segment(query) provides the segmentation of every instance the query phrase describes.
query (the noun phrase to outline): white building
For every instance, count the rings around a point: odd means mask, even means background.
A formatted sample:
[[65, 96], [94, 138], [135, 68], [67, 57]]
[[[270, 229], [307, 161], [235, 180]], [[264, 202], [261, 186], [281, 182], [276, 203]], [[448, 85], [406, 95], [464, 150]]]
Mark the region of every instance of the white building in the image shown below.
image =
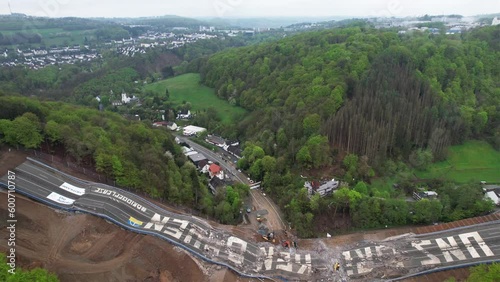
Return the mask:
[[184, 127], [183, 131], [183, 135], [187, 136], [191, 136], [199, 134], [208, 130], [205, 128], [200, 127], [191, 125], [188, 126]]
[[306, 187], [309, 195], [318, 194], [322, 197], [323, 197], [330, 194], [339, 187], [339, 183], [340, 184], [338, 180], [333, 179], [329, 181], [317, 182], [319, 181], [306, 181], [304, 185], [305, 189]]
[[172, 131], [176, 131], [178, 128], [177, 124], [173, 122], [167, 122], [167, 128]]
[[500, 25], [500, 19], [499, 19], [496, 17], [492, 20], [492, 24], [491, 25], [493, 26]]
[[495, 205], [499, 206], [500, 204], [500, 200], [499, 196], [494, 192], [496, 191], [490, 191], [485, 194], [485, 198], [487, 198], [491, 199], [494, 203]]
[[131, 98], [129, 97], [128, 96], [126, 93], [122, 93], [121, 96], [122, 98], [121, 99], [122, 103], [127, 104], [131, 101]]
[[190, 119], [192, 116], [190, 110], [186, 110], [188, 111], [182, 111], [178, 113], [177, 118], [178, 119]]

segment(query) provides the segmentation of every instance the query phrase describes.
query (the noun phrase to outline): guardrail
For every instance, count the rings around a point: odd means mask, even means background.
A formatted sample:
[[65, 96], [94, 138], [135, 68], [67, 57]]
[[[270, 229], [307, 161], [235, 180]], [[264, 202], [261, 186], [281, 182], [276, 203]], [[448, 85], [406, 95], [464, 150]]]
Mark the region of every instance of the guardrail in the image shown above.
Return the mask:
[[[61, 206], [47, 200], [18, 189], [20, 188], [18, 186], [15, 192], [20, 194], [36, 200], [51, 207], [63, 210], [70, 212], [79, 212], [88, 214], [100, 217], [110, 221], [119, 226], [127, 230], [141, 234], [155, 236], [183, 249], [191, 253], [197, 257], [210, 263], [218, 265], [223, 266], [235, 272], [239, 275], [246, 278], [267, 279], [273, 281], [275, 280], [272, 277], [260, 275], [254, 275], [245, 273], [240, 271], [234, 267], [225, 263], [217, 261], [212, 260], [204, 256], [198, 252], [190, 248], [167, 237], [162, 235], [155, 232], [134, 228], [130, 226], [112, 218], [107, 215], [78, 208], [72, 207], [70, 208]], [[8, 190], [8, 185], [0, 181], [0, 187]]]

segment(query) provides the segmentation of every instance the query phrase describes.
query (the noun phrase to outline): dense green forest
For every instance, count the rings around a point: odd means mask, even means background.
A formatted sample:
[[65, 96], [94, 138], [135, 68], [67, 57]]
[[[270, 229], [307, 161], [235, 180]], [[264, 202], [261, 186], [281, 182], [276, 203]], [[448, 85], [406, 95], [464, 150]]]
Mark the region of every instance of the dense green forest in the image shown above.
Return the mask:
[[[414, 171], [425, 171], [432, 162], [446, 159], [448, 146], [473, 138], [485, 140], [500, 149], [500, 70], [497, 65], [500, 58], [500, 27], [479, 28], [459, 35], [437, 35], [417, 32], [401, 35], [392, 30], [374, 30], [359, 22], [350, 27], [303, 33], [274, 41], [277, 36], [204, 40], [173, 50], [158, 49], [132, 58], [106, 53], [103, 60], [85, 64], [45, 68], [37, 71], [20, 68], [0, 69], [0, 90], [48, 100], [57, 100], [97, 107], [97, 94], [105, 107], [122, 91], [144, 97], [145, 106], [154, 110], [169, 109], [168, 94], [145, 93], [143, 85], [186, 72], [200, 72], [203, 83], [214, 88], [219, 97], [248, 110], [249, 115], [236, 125], [224, 126], [216, 123], [208, 128], [224, 136], [245, 141], [243, 157], [238, 163], [255, 181], [261, 181], [266, 192], [276, 200], [300, 236], [313, 236], [322, 231], [321, 224], [326, 217], [335, 229], [337, 221], [349, 222], [348, 227], [365, 228], [450, 221], [487, 213], [493, 208], [493, 203], [484, 200], [478, 181], [458, 184], [442, 179], [426, 179], [415, 182]], [[84, 164], [97, 167], [98, 171], [116, 180], [118, 184], [145, 192], [172, 203], [193, 207], [226, 223], [238, 223], [242, 200], [248, 193], [248, 187], [237, 185], [212, 196], [192, 165], [188, 163], [167, 132], [151, 129], [148, 122], [129, 122], [116, 114], [57, 103], [14, 97], [1, 97], [0, 136], [2, 142], [13, 146], [63, 148], [67, 155]], [[342, 189], [328, 197], [308, 196], [301, 175], [343, 179]], [[407, 201], [407, 197], [421, 187], [439, 192], [439, 200]], [[387, 181], [381, 176], [389, 178], [391, 183], [398, 182], [397, 188], [381, 188], [375, 183]]]
[[[415, 148], [429, 148], [439, 158], [443, 153], [442, 148], [472, 137], [487, 138], [498, 148], [500, 144], [500, 89], [498, 85], [500, 70], [497, 63], [500, 57], [499, 27], [487, 27], [471, 31], [460, 36], [432, 35], [424, 32], [400, 36], [393, 31], [354, 27], [301, 34], [268, 44], [227, 50], [210, 57], [198, 63], [203, 83], [215, 88], [219, 96], [228, 100], [235, 99], [237, 104], [254, 112], [246, 121], [241, 124], [239, 132], [246, 139], [260, 142], [268, 154], [285, 155], [289, 161], [295, 161], [297, 154], [310, 136], [317, 134], [326, 136], [333, 147], [360, 155], [369, 155], [371, 163], [378, 156], [382, 161], [388, 156], [399, 156], [408, 157]], [[281, 131], [288, 142], [280, 144], [278, 138]]]
[[29, 98], [0, 96], [2, 107], [0, 114], [0, 142], [12, 146], [21, 146], [27, 148], [39, 148], [43, 146], [56, 153], [62, 148], [64, 153], [64, 157], [77, 162], [83, 166], [94, 168], [100, 173], [115, 180], [117, 185], [146, 193], [154, 198], [163, 200], [176, 205], [185, 205], [208, 215], [215, 216], [224, 223], [234, 223], [240, 220], [241, 199], [248, 194], [248, 187], [244, 185], [237, 185], [214, 196], [208, 190], [205, 178], [200, 176], [195, 166], [187, 160], [171, 134], [162, 129], [152, 129], [150, 123], [132, 122], [113, 112], [100, 112], [96, 110], [58, 102], [41, 102]]
[[23, 270], [17, 267], [14, 274], [9, 273], [10, 267], [7, 263], [6, 254], [0, 252], [0, 281], [9, 282], [22, 282], [26, 281], [47, 282], [55, 282], [60, 281], [55, 274], [49, 273], [46, 269], [37, 268], [27, 271], [28, 270]]
[[[191, 63], [201, 72], [203, 83], [214, 88], [219, 96], [247, 109], [252, 113], [236, 127], [217, 129], [221, 134], [231, 136], [236, 135], [249, 142], [245, 143], [244, 158], [237, 163], [256, 180], [263, 180], [264, 189], [275, 198], [298, 233], [305, 236], [313, 235], [319, 219], [326, 216], [332, 221], [348, 218], [353, 227], [372, 228], [387, 225], [426, 224], [438, 221], [450, 221], [481, 214], [492, 210], [494, 204], [484, 200], [479, 182], [458, 185], [442, 180], [413, 181], [413, 170], [425, 170], [431, 162], [446, 159], [448, 146], [473, 138], [487, 140], [499, 150], [500, 146], [500, 71], [497, 64], [500, 58], [500, 27], [483, 27], [455, 36], [415, 32], [403, 36], [392, 30], [377, 30], [359, 25], [352, 27], [305, 33], [270, 43], [227, 50]], [[301, 179], [293, 175], [324, 170], [333, 167], [334, 177], [340, 177], [351, 189], [343, 188], [329, 197], [314, 196], [309, 200]], [[438, 191], [441, 200], [424, 200], [413, 203], [405, 200], [418, 186]], [[388, 177], [399, 182], [398, 189], [382, 190], [370, 185], [373, 177]]]

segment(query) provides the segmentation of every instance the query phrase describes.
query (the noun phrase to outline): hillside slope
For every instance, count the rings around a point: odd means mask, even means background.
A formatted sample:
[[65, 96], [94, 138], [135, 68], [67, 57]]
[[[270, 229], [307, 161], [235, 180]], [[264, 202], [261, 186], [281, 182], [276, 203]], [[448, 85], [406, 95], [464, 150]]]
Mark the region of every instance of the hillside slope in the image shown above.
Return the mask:
[[[332, 148], [383, 159], [387, 156], [408, 156], [414, 148], [430, 148], [437, 157], [442, 157], [443, 148], [473, 136], [490, 140], [496, 147], [500, 147], [500, 71], [496, 63], [500, 58], [498, 40], [499, 26], [476, 29], [459, 36], [437, 35], [416, 32], [409, 35], [398, 35], [396, 31], [354, 27], [306, 33], [265, 44], [227, 50], [209, 57], [199, 64], [203, 83], [215, 89], [220, 97], [252, 111], [251, 116], [240, 124], [238, 133], [246, 139], [257, 141], [268, 154], [283, 155], [291, 162], [297, 161], [296, 156], [311, 135], [319, 134], [327, 136]], [[363, 106], [365, 111], [353, 110]]]

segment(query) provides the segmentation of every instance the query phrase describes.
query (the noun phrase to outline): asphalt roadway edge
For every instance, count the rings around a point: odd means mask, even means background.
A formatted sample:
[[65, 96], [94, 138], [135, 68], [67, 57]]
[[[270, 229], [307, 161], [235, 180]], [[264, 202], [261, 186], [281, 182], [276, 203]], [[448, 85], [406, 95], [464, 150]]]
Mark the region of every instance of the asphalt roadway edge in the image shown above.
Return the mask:
[[[26, 192], [21, 190], [16, 189], [16, 193], [18, 193], [22, 195], [40, 202], [54, 208], [62, 210], [69, 212], [80, 213], [84, 213], [100, 217], [110, 221], [115, 224], [127, 230], [141, 234], [146, 235], [150, 235], [155, 236], [183, 249], [189, 252], [199, 258], [210, 263], [226, 267], [241, 276], [246, 278], [265, 279], [273, 281], [277, 281], [270, 276], [253, 275], [242, 272], [232, 266], [222, 262], [212, 260], [204, 256], [198, 252], [163, 235], [154, 232], [137, 229], [122, 223], [112, 218], [107, 215], [89, 211], [77, 208], [71, 208], [63, 207], [39, 197]], [[8, 185], [0, 181], [0, 188], [8, 190]]]
[[[473, 226], [479, 227], [484, 226], [496, 224], [500, 223], [500, 220], [494, 220], [492, 221], [484, 222], [475, 224], [473, 225], [463, 226], [447, 229], [442, 230], [433, 232], [417, 234], [413, 236], [416, 237], [416, 238], [428, 236], [437, 235], [448, 232], [453, 231], [457, 231], [467, 229], [472, 227]], [[409, 233], [412, 234], [414, 233]]]
[[[64, 210], [70, 212], [79, 212], [94, 215], [106, 219], [123, 228], [141, 234], [152, 235], [171, 243], [181, 248], [210, 263], [226, 267], [243, 277], [262, 279], [266, 279], [274, 281], [272, 277], [266, 276], [247, 274], [238, 270], [234, 267], [223, 262], [213, 260], [184, 245], [162, 235], [154, 232], [137, 229], [116, 220], [107, 215], [74, 207], [70, 208], [61, 206], [21, 190], [15, 190], [20, 194], [36, 200], [49, 206], [58, 209]], [[205, 221], [193, 216], [184, 216], [164, 209], [137, 195], [122, 189], [104, 184], [80, 179], [58, 170], [42, 162], [28, 157], [28, 160], [44, 167], [60, 175], [82, 184], [108, 187], [119, 191], [125, 194], [130, 195], [155, 208], [165, 213], [188, 219], [192, 221], [196, 221], [212, 229], [215, 229]], [[500, 262], [500, 260], [486, 260], [468, 263], [435, 268], [392, 279], [378, 280], [376, 281], [399, 281], [410, 278], [437, 272], [473, 266], [486, 263]], [[500, 222], [500, 220], [495, 220], [476, 224], [451, 228], [433, 232], [417, 234], [413, 233], [407, 233], [386, 238], [382, 241], [386, 241], [396, 240], [402, 237], [411, 237], [418, 238], [432, 235], [436, 235], [456, 230], [461, 230], [469, 228], [472, 226], [484, 226], [496, 224]], [[0, 182], [0, 188], [7, 189], [8, 186], [4, 183]], [[277, 275], [273, 277], [282, 280], [286, 278]]]
[[195, 221], [206, 228], [214, 231], [214, 227], [205, 221], [197, 217], [193, 216], [187, 216], [169, 211], [161, 207], [160, 207], [144, 198], [140, 196], [126, 190], [113, 186], [107, 185], [107, 184], [84, 180], [73, 176], [59, 170], [33, 158], [27, 157], [27, 160], [33, 162], [46, 168], [60, 175], [67, 177], [76, 182], [86, 185], [94, 186], [98, 186], [114, 190], [117, 190], [126, 195], [134, 197], [168, 215], [174, 215], [177, 217], [182, 218], [188, 220]]

